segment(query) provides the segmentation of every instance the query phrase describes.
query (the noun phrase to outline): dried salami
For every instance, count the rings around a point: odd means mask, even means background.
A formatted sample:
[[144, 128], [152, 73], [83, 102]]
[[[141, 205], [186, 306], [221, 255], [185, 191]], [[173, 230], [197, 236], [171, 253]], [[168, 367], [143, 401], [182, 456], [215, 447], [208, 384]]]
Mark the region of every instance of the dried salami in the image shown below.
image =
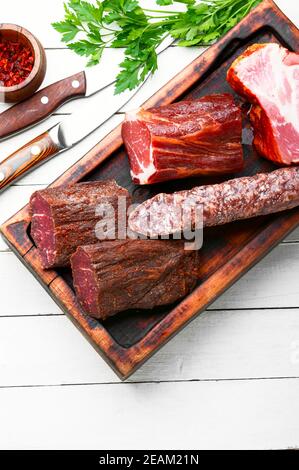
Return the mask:
[[196, 208], [202, 207], [203, 221], [203, 226], [213, 226], [225, 224], [238, 220], [279, 212], [299, 206], [299, 167], [284, 168], [265, 174], [258, 174], [254, 176], [238, 178], [219, 184], [196, 187], [190, 190], [167, 194], [162, 193], [143, 203], [132, 212], [129, 219], [129, 226], [132, 231], [151, 237], [162, 235], [172, 234], [193, 228], [194, 230]]

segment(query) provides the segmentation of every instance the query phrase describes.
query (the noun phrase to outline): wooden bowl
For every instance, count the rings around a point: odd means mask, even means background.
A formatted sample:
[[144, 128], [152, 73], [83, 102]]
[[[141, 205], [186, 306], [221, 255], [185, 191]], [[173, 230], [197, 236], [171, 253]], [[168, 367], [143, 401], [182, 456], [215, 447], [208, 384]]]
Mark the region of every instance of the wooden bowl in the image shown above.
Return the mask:
[[34, 59], [34, 63], [33, 68], [29, 76], [24, 81], [17, 85], [9, 87], [0, 86], [0, 101], [5, 102], [16, 102], [24, 100], [33, 94], [40, 86], [44, 79], [46, 71], [46, 55], [43, 47], [37, 38], [27, 30], [17, 25], [11, 24], [0, 24], [0, 42], [5, 39], [8, 40], [12, 40], [21, 43], [31, 48]]

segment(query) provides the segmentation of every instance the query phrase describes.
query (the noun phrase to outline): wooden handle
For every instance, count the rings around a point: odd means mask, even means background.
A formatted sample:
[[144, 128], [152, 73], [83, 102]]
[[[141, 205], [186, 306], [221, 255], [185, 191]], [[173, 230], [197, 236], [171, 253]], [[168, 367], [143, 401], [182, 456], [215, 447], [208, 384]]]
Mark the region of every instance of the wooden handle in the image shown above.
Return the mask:
[[48, 131], [39, 136], [24, 146], [0, 163], [0, 191], [6, 188], [24, 174], [49, 158], [58, 153], [61, 149], [52, 139]]
[[64, 103], [72, 99], [85, 95], [86, 91], [86, 81], [84, 71], [57, 82], [37, 92], [26, 100], [14, 106], [0, 114], [0, 139], [20, 131], [25, 128], [33, 125], [44, 119], [50, 115]]

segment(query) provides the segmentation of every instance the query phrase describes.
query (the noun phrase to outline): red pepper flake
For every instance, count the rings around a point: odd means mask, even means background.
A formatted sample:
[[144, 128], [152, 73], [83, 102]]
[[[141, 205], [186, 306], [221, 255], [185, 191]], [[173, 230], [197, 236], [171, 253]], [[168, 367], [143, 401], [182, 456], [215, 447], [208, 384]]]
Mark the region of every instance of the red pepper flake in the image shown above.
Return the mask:
[[29, 75], [33, 68], [34, 60], [31, 48], [21, 43], [8, 40], [0, 40], [0, 85], [3, 86], [8, 87], [17, 85], [24, 81]]

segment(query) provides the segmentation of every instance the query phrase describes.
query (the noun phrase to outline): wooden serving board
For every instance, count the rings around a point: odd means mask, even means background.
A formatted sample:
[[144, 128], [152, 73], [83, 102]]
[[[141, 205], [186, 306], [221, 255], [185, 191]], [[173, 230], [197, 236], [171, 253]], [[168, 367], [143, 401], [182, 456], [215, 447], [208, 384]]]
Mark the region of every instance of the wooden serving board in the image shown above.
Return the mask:
[[[299, 209], [275, 215], [235, 223], [225, 226], [206, 229], [204, 233], [204, 245], [201, 251], [201, 274], [198, 286], [192, 294], [176, 305], [145, 311], [127, 311], [102, 323], [86, 315], [79, 305], [73, 289], [70, 269], [46, 271], [42, 269], [36, 249], [30, 237], [30, 217], [28, 205], [1, 227], [2, 235], [12, 249], [80, 330], [122, 379], [127, 378], [147, 359], [190, 321], [200, 313], [299, 224]], [[145, 107], [167, 104], [187, 98], [197, 98], [207, 94], [232, 91], [226, 81], [226, 71], [234, 59], [253, 43], [277, 42], [294, 51], [299, 51], [299, 31], [271, 0], [265, 0], [221, 40], [203, 54], [145, 103]], [[128, 160], [124, 149], [119, 126], [55, 182], [53, 186], [72, 184], [79, 181], [102, 180], [113, 178], [131, 192], [136, 202], [141, 202], [159, 192], [169, 192], [202, 184], [218, 182], [228, 178], [199, 178], [146, 187], [133, 185], [129, 172]], [[252, 146], [252, 132], [247, 118], [248, 104], [241, 102], [244, 113], [244, 125], [243, 140], [246, 165], [243, 173], [234, 176], [250, 175], [275, 169], [273, 164], [258, 156]], [[238, 102], [241, 98], [235, 95]]]

